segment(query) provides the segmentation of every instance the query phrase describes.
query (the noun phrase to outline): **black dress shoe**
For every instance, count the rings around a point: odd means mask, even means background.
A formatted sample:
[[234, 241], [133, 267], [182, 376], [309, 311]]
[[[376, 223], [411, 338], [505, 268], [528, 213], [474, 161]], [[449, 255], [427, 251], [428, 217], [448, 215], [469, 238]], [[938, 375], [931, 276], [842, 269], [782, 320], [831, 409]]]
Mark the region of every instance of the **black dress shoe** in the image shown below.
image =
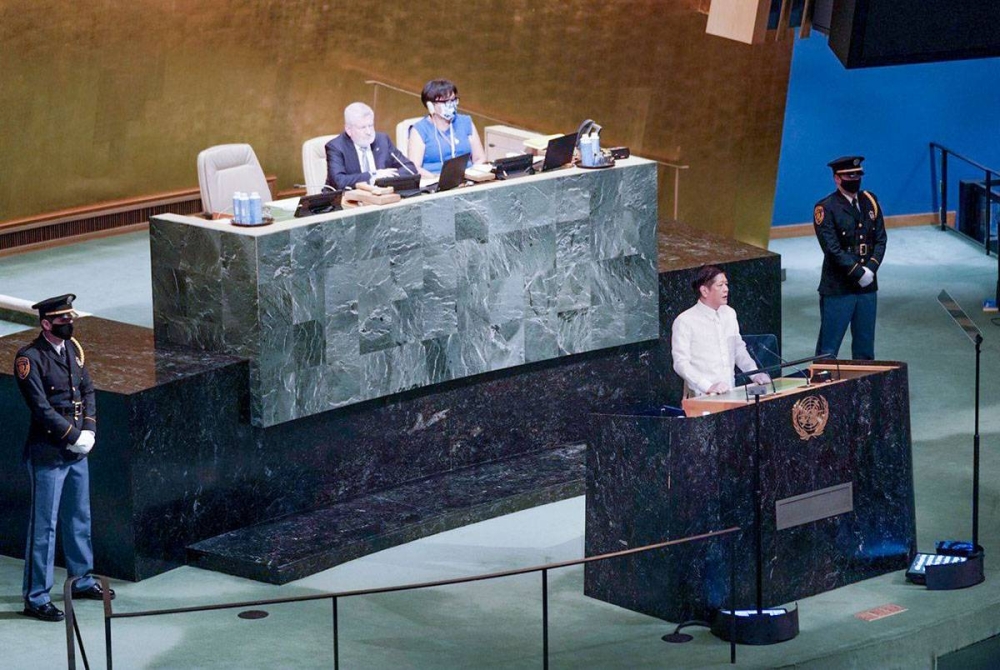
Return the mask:
[[43, 621], [57, 622], [64, 620], [64, 613], [50, 602], [47, 602], [41, 605], [36, 605], [26, 602], [22, 614], [36, 618]]
[[[78, 590], [73, 590], [73, 598], [78, 599], [103, 600], [103, 591], [99, 583], [94, 583], [92, 586], [86, 589], [77, 591]], [[114, 590], [109, 588], [108, 592], [111, 600], [115, 599], [115, 594]]]

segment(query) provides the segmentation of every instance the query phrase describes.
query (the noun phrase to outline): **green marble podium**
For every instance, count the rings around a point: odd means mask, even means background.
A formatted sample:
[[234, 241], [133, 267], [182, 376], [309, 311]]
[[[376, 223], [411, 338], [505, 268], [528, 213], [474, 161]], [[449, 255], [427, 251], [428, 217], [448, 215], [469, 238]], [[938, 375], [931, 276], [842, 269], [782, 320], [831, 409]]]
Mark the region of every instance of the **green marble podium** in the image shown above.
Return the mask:
[[360, 208], [281, 222], [257, 228], [238, 228], [228, 222], [165, 214], [150, 221], [155, 341], [242, 356], [250, 360], [251, 417], [254, 425], [266, 427], [336, 408], [438, 383], [565, 356], [656, 339], [659, 334], [657, 255], [656, 164], [640, 158], [631, 158], [605, 170], [568, 169], [409, 199], [388, 206]]

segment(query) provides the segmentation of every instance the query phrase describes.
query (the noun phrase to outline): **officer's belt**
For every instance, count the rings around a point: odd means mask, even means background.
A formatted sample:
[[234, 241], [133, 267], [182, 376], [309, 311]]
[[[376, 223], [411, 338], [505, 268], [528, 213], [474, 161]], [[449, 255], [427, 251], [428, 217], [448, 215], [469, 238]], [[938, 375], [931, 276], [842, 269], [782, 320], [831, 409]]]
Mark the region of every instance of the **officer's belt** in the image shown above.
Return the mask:
[[79, 420], [83, 415], [83, 401], [72, 401], [72, 405], [68, 407], [61, 406], [52, 408], [63, 417], [68, 418], [72, 417], [75, 420]]
[[861, 256], [867, 256], [871, 250], [870, 246], [866, 243], [863, 243], [856, 246], [849, 247], [849, 252], [854, 253]]

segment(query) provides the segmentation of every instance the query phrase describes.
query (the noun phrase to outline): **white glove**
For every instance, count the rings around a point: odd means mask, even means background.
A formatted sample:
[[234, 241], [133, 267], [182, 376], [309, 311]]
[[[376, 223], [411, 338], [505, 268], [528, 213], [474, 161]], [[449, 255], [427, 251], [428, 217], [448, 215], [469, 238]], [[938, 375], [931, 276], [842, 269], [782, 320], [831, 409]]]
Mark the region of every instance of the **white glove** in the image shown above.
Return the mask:
[[88, 430], [83, 430], [76, 442], [68, 447], [68, 450], [81, 455], [87, 455], [95, 445], [95, 432]]
[[867, 287], [873, 282], [874, 278], [874, 273], [869, 269], [865, 266], [863, 275], [858, 281], [859, 285], [863, 288]]
[[766, 385], [771, 383], [771, 377], [766, 373], [758, 373], [751, 376], [751, 380], [756, 384], [761, 385]]

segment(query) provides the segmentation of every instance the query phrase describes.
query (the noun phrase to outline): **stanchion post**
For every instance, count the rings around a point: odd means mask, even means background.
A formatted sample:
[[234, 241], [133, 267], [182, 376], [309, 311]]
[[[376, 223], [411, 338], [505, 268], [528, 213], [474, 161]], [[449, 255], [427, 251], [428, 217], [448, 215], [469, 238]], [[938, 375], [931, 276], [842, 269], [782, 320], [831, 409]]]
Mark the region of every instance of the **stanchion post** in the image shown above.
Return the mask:
[[549, 666], [549, 650], [548, 627], [548, 591], [547, 587], [548, 581], [547, 577], [548, 569], [542, 569], [542, 607], [543, 629], [543, 669], [548, 670]]
[[730, 619], [730, 664], [736, 664], [736, 619], [735, 615], [736, 607], [736, 542], [737, 534], [735, 533], [729, 537], [730, 571], [730, 612], [734, 614]]
[[112, 611], [110, 596], [110, 585], [107, 577], [101, 575], [100, 580], [103, 592], [104, 626], [105, 624], [106, 664], [107, 670], [112, 670], [113, 666], [112, 641], [111, 621]]
[[941, 192], [940, 226], [942, 231], [946, 230], [947, 216], [947, 207], [948, 169], [947, 151], [942, 147], [940, 148], [942, 157], [941, 164]]
[[339, 633], [338, 610], [338, 597], [332, 597], [332, 616], [333, 638], [334, 666], [335, 670], [339, 670]]
[[75, 615], [72, 596], [72, 587], [79, 577], [72, 577], [64, 582], [64, 597], [65, 619], [67, 642], [67, 661], [69, 670], [76, 670], [74, 627]]

